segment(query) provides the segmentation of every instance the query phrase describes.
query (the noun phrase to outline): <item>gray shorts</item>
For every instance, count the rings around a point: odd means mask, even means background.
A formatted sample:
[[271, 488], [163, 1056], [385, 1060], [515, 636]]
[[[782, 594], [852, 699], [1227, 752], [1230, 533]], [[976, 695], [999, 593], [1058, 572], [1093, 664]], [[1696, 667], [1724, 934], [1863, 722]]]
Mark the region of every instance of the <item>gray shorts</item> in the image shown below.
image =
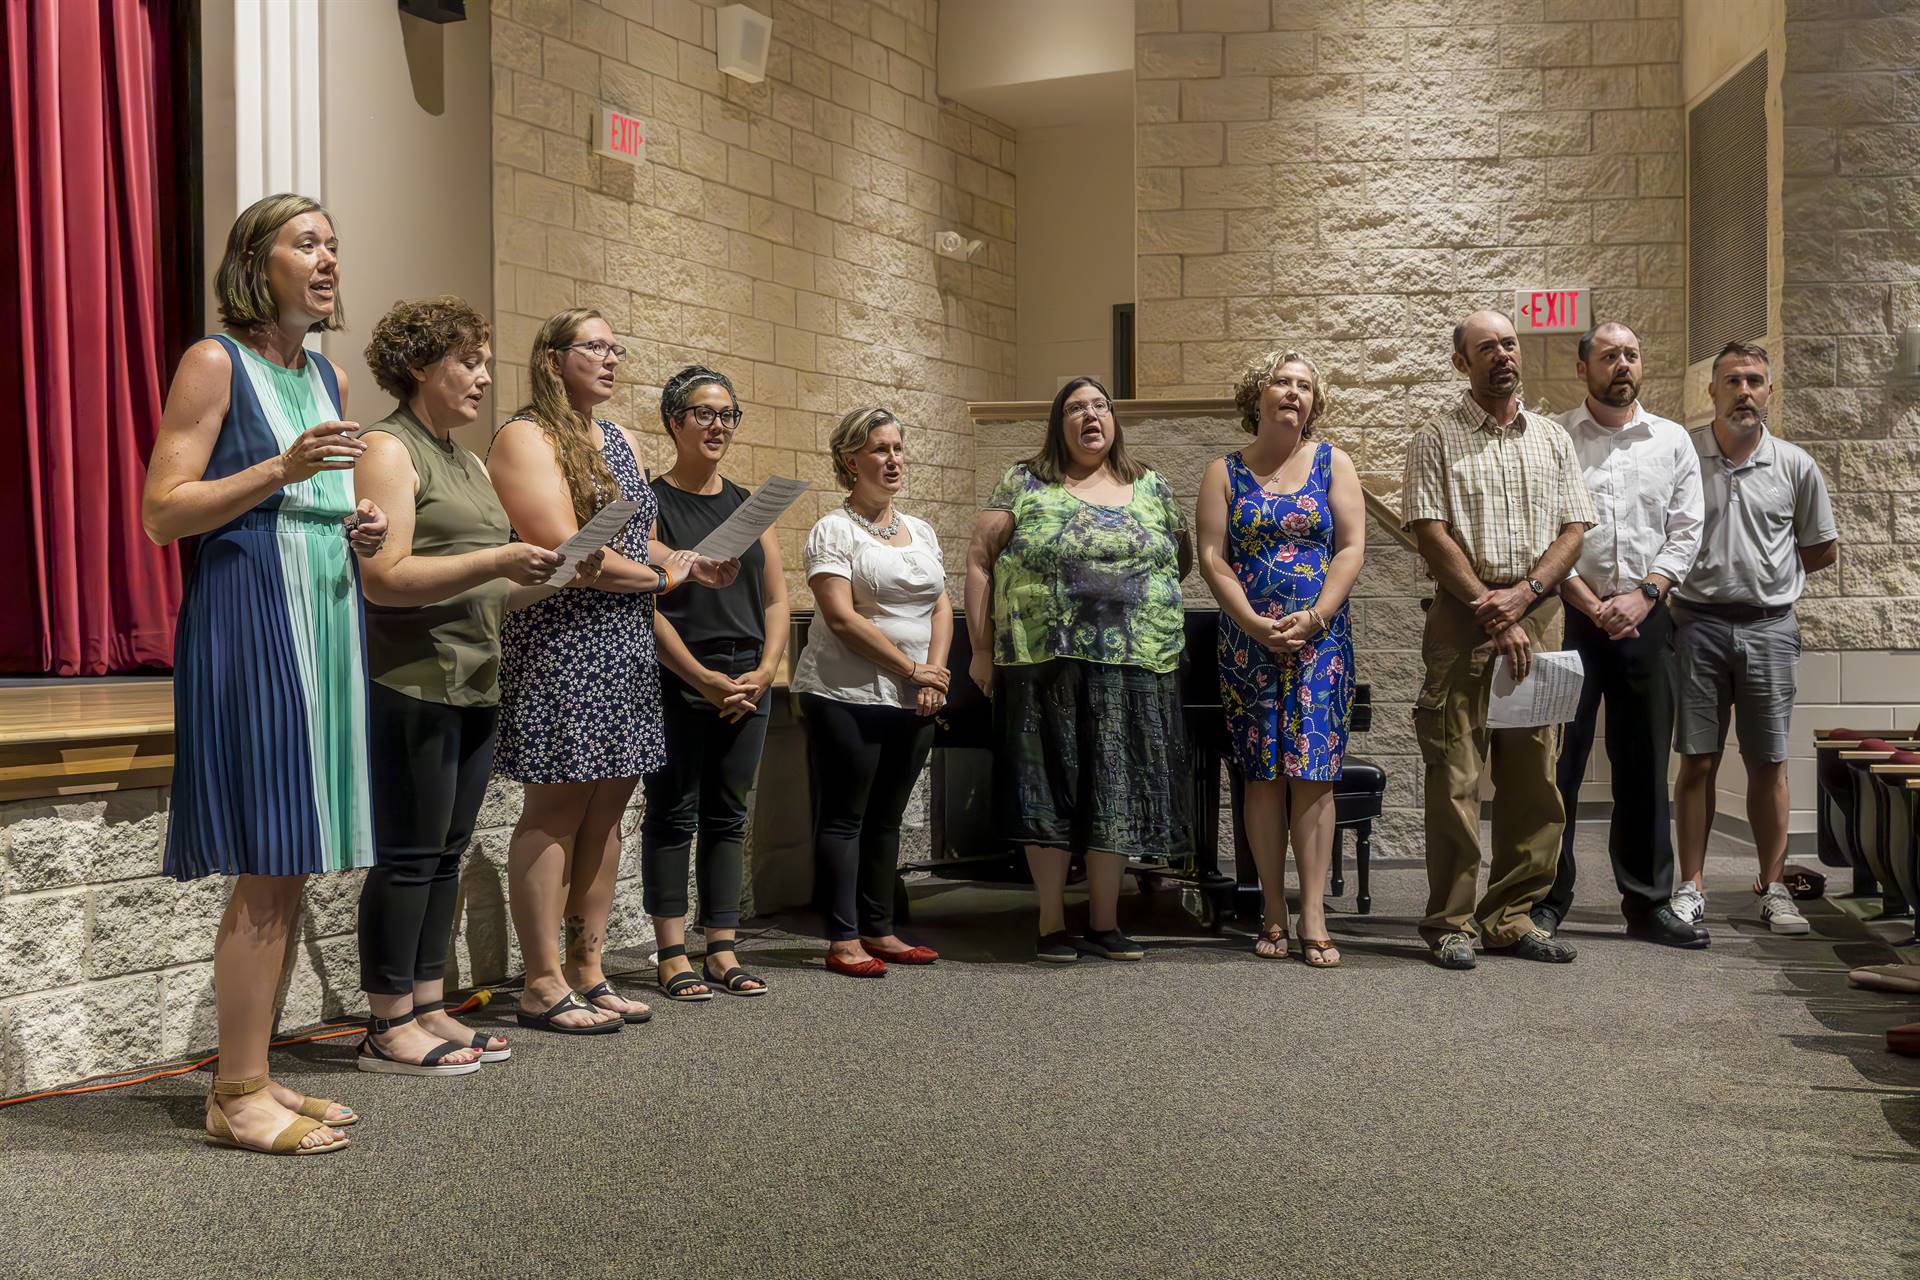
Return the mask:
[[1737, 713], [1739, 751], [1755, 762], [1779, 762], [1788, 759], [1790, 722], [1796, 694], [1797, 665], [1801, 650], [1800, 632], [1793, 611], [1774, 618], [1738, 622], [1699, 612], [1676, 600], [1673, 610], [1676, 689], [1675, 751], [1685, 755], [1716, 754], [1724, 749], [1730, 710]]

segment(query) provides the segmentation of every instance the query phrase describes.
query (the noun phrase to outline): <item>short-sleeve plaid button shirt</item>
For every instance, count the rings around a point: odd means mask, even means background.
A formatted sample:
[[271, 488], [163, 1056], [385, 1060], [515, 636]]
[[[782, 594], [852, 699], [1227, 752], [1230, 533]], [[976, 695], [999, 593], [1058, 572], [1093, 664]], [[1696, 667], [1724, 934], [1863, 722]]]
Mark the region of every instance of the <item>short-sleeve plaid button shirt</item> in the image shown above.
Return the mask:
[[1553, 419], [1523, 409], [1503, 428], [1464, 391], [1450, 413], [1416, 431], [1409, 443], [1402, 498], [1404, 527], [1426, 519], [1443, 521], [1483, 583], [1502, 586], [1526, 578], [1565, 524], [1594, 525], [1595, 513], [1571, 439]]

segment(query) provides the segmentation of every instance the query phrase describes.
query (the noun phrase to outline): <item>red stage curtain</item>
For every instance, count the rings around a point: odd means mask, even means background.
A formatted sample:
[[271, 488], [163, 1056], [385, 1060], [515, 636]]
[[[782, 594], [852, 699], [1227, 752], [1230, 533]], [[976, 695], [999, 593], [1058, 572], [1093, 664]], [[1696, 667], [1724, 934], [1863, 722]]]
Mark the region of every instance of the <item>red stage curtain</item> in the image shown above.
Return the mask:
[[178, 338], [169, 334], [162, 254], [180, 252], [171, 216], [172, 114], [168, 18], [159, 0], [3, 0], [6, 90], [0, 153], [0, 433], [0, 669], [82, 675], [170, 664], [181, 586], [178, 555], [148, 542], [138, 519], [145, 467], [161, 415], [167, 359]]

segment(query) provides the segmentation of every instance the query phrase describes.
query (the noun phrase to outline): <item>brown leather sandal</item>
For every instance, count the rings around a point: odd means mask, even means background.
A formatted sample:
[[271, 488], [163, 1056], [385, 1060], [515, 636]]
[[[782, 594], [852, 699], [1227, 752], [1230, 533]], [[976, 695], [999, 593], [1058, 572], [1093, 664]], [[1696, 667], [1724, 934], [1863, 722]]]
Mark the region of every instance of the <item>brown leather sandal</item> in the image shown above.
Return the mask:
[[1337, 954], [1331, 961], [1325, 958], [1326, 953], [1338, 950], [1331, 939], [1313, 939], [1303, 936], [1301, 959], [1310, 967], [1328, 969], [1341, 966], [1341, 959]]
[[[1259, 959], [1284, 959], [1290, 956], [1289, 935], [1284, 924], [1269, 924], [1263, 926], [1254, 943], [1254, 953]], [[1278, 948], [1270, 954], [1261, 951], [1260, 947], [1263, 943]]]
[[[360, 1116], [350, 1108], [333, 1100], [318, 1097], [302, 1096], [302, 1101], [295, 1110], [301, 1116], [321, 1121], [323, 1125], [338, 1129], [358, 1123]], [[329, 1119], [327, 1115], [328, 1108], [338, 1106], [347, 1112], [344, 1119]]]
[[344, 1136], [334, 1141], [306, 1148], [301, 1145], [304, 1138], [317, 1129], [334, 1127], [307, 1115], [295, 1117], [266, 1147], [243, 1141], [234, 1134], [216, 1099], [223, 1096], [234, 1097], [249, 1095], [267, 1089], [269, 1076], [264, 1073], [254, 1077], [237, 1081], [214, 1078], [205, 1123], [209, 1143], [266, 1154], [283, 1155], [311, 1155], [337, 1151], [351, 1144]]

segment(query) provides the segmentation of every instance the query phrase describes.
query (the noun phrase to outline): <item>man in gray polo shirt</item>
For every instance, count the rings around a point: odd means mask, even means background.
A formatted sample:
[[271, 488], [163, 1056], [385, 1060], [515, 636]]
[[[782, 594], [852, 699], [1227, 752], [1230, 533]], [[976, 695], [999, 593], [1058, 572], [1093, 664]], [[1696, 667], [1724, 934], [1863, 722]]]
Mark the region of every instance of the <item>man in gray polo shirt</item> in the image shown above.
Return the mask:
[[1793, 608], [1810, 573], [1831, 566], [1837, 558], [1837, 530], [1820, 468], [1804, 450], [1767, 432], [1763, 416], [1773, 390], [1767, 353], [1759, 346], [1730, 342], [1712, 365], [1713, 423], [1690, 433], [1700, 457], [1706, 520], [1697, 559], [1673, 596], [1678, 696], [1675, 748], [1682, 756], [1675, 800], [1680, 882], [1672, 898], [1674, 914], [1698, 922], [1706, 910], [1700, 883], [1715, 807], [1715, 783], [1732, 709], [1747, 776], [1747, 811], [1759, 859], [1763, 918], [1775, 934], [1806, 934], [1809, 927], [1782, 881], [1788, 821], [1788, 729], [1795, 698], [1800, 636]]

